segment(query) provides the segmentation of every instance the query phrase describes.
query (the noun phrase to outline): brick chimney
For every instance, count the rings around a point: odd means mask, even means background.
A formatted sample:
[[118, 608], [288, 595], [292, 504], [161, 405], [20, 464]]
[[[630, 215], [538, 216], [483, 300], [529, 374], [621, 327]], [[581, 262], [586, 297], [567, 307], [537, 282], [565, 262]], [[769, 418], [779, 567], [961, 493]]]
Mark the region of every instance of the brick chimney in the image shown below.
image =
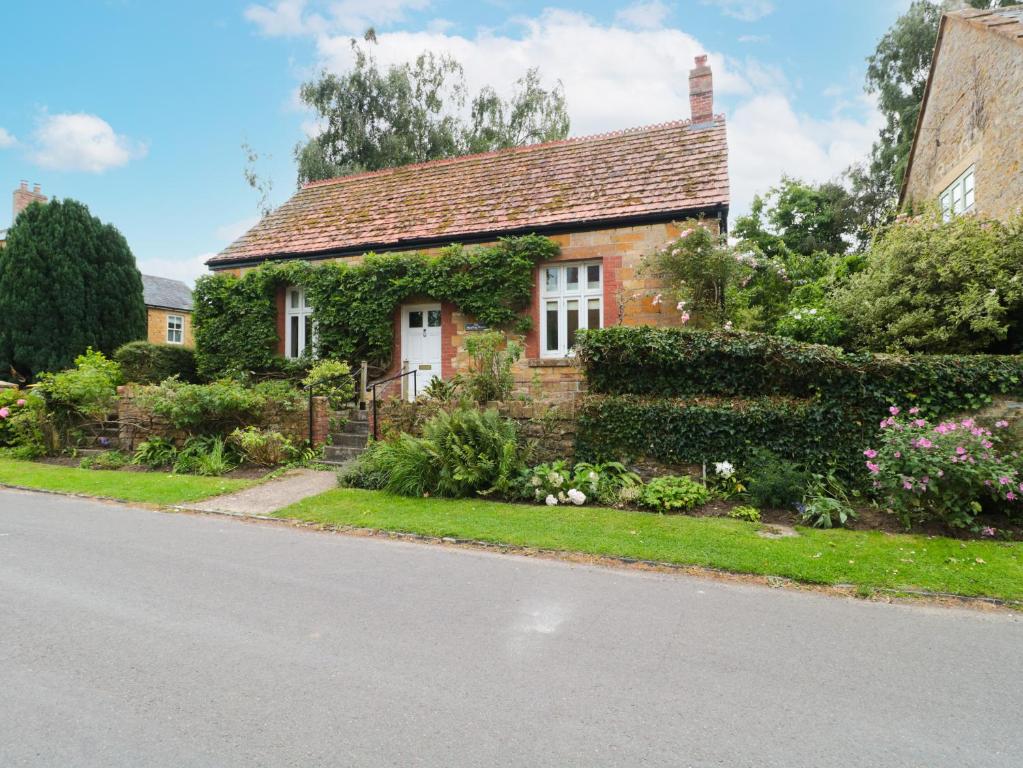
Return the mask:
[[689, 85], [692, 123], [696, 124], [710, 121], [713, 117], [713, 88], [711, 68], [707, 64], [707, 54], [695, 56], [695, 67], [690, 71], [689, 80]]
[[41, 188], [39, 184], [34, 184], [31, 191], [28, 187], [28, 182], [23, 180], [13, 194], [13, 213], [12, 222], [17, 218], [19, 214], [33, 202], [39, 202], [45, 204], [49, 199], [41, 193]]

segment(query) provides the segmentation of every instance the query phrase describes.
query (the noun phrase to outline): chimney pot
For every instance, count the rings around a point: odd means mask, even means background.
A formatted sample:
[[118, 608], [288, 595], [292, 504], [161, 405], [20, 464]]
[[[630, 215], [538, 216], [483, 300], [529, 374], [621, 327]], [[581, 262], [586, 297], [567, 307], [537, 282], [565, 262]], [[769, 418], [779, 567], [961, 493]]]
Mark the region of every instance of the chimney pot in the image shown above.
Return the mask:
[[694, 57], [695, 67], [690, 71], [689, 82], [691, 113], [691, 120], [693, 124], [707, 122], [713, 120], [713, 86], [711, 69], [707, 64], [707, 55], [703, 54]]
[[40, 194], [41, 192], [41, 188], [40, 184], [37, 183], [33, 185], [33, 193], [36, 194]]
[[20, 189], [25, 190], [27, 191], [28, 187], [28, 183], [27, 180], [21, 180], [20, 183]]

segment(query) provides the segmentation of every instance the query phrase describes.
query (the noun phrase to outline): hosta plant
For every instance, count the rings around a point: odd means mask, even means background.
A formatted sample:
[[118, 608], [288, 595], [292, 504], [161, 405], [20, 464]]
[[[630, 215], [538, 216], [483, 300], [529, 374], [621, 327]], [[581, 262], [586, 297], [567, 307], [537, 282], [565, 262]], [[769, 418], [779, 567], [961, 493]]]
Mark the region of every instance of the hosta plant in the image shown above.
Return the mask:
[[[880, 422], [880, 443], [878, 448], [867, 448], [864, 452], [866, 470], [887, 506], [908, 526], [914, 522], [937, 520], [957, 528], [974, 527], [977, 516], [984, 510], [1017, 511], [1023, 492], [1023, 482], [1017, 469], [1019, 458], [1000, 449], [1000, 436], [970, 418], [933, 423], [922, 417], [916, 407], [903, 414], [897, 406], [891, 406], [890, 415]], [[996, 430], [1006, 427], [1007, 422], [997, 421]]]
[[659, 512], [684, 512], [705, 504], [711, 500], [712, 494], [704, 485], [687, 477], [670, 475], [656, 478], [652, 480], [644, 487], [640, 497], [640, 505]]

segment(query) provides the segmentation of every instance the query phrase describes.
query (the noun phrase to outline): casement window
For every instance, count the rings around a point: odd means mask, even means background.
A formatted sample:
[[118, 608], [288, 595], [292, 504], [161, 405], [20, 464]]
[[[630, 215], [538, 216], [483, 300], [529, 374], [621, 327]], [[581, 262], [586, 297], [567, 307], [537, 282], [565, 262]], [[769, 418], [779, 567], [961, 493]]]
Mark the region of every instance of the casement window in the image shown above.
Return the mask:
[[183, 344], [183, 339], [184, 317], [180, 315], [167, 315], [167, 343], [172, 344]]
[[973, 210], [975, 201], [975, 166], [971, 166], [944, 191], [939, 198], [943, 217], [947, 222], [954, 216]]
[[563, 357], [571, 353], [577, 330], [599, 328], [603, 325], [603, 301], [602, 266], [600, 262], [586, 262], [543, 266], [540, 271], [540, 326], [541, 357]]
[[313, 309], [308, 302], [305, 289], [296, 287], [286, 289], [285, 344], [285, 357], [295, 359], [307, 354], [312, 354], [315, 338], [315, 332], [312, 319]]

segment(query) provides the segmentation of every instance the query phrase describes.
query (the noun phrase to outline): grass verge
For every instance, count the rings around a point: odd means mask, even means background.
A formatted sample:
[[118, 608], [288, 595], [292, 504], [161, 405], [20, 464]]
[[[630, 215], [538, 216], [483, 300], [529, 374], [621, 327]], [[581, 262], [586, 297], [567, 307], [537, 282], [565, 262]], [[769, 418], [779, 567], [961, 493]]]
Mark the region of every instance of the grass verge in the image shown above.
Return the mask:
[[757, 534], [758, 526], [721, 518], [699, 518], [585, 507], [545, 507], [507, 504], [478, 500], [409, 499], [371, 491], [337, 489], [299, 502], [278, 512], [276, 516], [318, 523], [477, 540], [494, 543], [715, 568], [737, 573], [778, 576], [813, 584], [851, 584], [863, 589], [922, 590], [1023, 601], [1023, 544], [980, 541], [962, 542], [948, 538], [838, 530], [799, 529], [799, 537], [768, 539]]
[[100, 496], [133, 502], [163, 505], [171, 505], [194, 501], [247, 487], [251, 481], [186, 475], [108, 470], [90, 470], [57, 466], [0, 458], [0, 482], [34, 489]]

